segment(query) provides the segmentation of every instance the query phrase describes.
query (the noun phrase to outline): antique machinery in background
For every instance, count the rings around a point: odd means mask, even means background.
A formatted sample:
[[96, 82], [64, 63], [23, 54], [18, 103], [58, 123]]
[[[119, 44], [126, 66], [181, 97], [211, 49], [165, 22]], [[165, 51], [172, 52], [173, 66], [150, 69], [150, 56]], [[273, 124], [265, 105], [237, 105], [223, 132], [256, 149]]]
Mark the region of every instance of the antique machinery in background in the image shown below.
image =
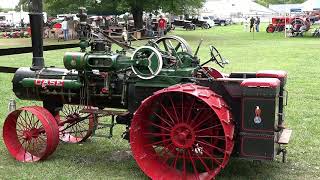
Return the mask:
[[[41, 30], [39, 23], [32, 22], [32, 35], [34, 54], [32, 67], [21, 67], [15, 73], [12, 81], [14, 92], [19, 99], [43, 101], [43, 106], [22, 107], [8, 115], [3, 125], [3, 139], [10, 154], [19, 161], [32, 162], [45, 159], [54, 152], [60, 140], [72, 143], [82, 142], [93, 134], [100, 116], [112, 115], [117, 123], [126, 125], [128, 130], [124, 132], [124, 138], [129, 140], [133, 156], [142, 171], [152, 179], [212, 179], [225, 167], [231, 157], [252, 160], [274, 160], [278, 154], [286, 152], [283, 146], [289, 142], [291, 131], [284, 127], [284, 108], [287, 103], [287, 95], [285, 88], [287, 73], [283, 71], [236, 72], [228, 74], [224, 74], [213, 68], [204, 66], [213, 61], [223, 68], [227, 63], [215, 47], [210, 47], [211, 59], [201, 64], [198, 55], [202, 40], [194, 54], [186, 41], [178, 36], [169, 36], [150, 41], [144, 46], [138, 48], [129, 56], [125, 50], [116, 52], [112, 51], [108, 42], [100, 38], [91, 39], [81, 38], [81, 52], [67, 52], [63, 58], [65, 68], [45, 67], [42, 55], [41, 40]], [[33, 0], [32, 20], [41, 19], [41, 1]], [[78, 16], [85, 17], [83, 9]]]

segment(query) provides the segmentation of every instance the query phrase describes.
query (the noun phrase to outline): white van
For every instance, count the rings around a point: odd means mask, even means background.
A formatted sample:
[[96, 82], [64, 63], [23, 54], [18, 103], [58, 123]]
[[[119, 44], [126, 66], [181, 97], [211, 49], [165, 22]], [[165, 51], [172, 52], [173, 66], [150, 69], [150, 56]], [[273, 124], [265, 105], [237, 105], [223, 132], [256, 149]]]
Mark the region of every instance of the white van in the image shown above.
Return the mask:
[[215, 25], [214, 21], [209, 18], [209, 16], [199, 16], [198, 19], [202, 21], [205, 21], [209, 24], [210, 28], [215, 26]]

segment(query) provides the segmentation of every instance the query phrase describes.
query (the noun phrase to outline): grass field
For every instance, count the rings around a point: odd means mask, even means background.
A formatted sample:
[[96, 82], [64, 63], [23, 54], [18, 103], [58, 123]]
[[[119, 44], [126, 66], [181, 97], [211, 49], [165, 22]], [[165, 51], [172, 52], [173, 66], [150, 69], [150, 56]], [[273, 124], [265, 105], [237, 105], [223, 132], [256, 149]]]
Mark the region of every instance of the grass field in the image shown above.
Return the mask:
[[[220, 174], [217, 179], [265, 180], [320, 179], [320, 113], [319, 109], [320, 93], [320, 58], [319, 54], [320, 44], [320, 39], [306, 37], [302, 38], [284, 38], [283, 33], [268, 34], [264, 31], [254, 34], [242, 31], [242, 26], [218, 27], [208, 30], [187, 31], [178, 29], [171, 33], [184, 37], [195, 50], [200, 39], [204, 40], [199, 54], [202, 60], [209, 59], [209, 45], [214, 45], [220, 50], [221, 54], [231, 62], [223, 71], [227, 73], [234, 71], [255, 71], [265, 69], [279, 69], [288, 71], [289, 75], [287, 86], [289, 93], [289, 103], [286, 109], [286, 125], [294, 130], [291, 141], [288, 147], [288, 161], [285, 165], [279, 160], [272, 162], [264, 162], [258, 164], [243, 160], [233, 159], [229, 164]], [[1, 137], [0, 144], [0, 179], [147, 179], [132, 158], [114, 158], [118, 151], [130, 150], [128, 143], [120, 138], [122, 127], [118, 127], [114, 139], [92, 138], [87, 142], [82, 144], [60, 144], [55, 153], [43, 162], [31, 164], [25, 164], [17, 162], [8, 154]], [[12, 74], [0, 74], [0, 108], [0, 124], [2, 132], [2, 124], [7, 114], [7, 104], [9, 99], [13, 97], [11, 81]], [[0, 57], [0, 65], [18, 67], [31, 65], [31, 54], [21, 55]], [[45, 52], [46, 65], [62, 66], [62, 54], [68, 50]], [[0, 39], [0, 47], [9, 47], [8, 42], [13, 40]], [[31, 105], [37, 103], [17, 100], [19, 106]], [[218, 67], [213, 63], [212, 66]]]

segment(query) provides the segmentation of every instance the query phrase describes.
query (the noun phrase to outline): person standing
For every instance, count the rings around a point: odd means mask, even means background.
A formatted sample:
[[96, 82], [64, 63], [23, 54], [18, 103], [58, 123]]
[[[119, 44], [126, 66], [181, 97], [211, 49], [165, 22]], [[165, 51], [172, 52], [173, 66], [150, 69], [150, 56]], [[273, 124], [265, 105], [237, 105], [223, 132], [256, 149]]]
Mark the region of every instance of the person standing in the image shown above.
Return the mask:
[[64, 37], [65, 42], [67, 39], [68, 41], [68, 22], [66, 17], [65, 17], [63, 22], [61, 23]]
[[22, 18], [20, 24], [22, 29], [23, 27], [24, 29], [24, 18]]
[[253, 33], [255, 30], [254, 26], [255, 22], [255, 21], [254, 17], [251, 17], [250, 22], [250, 33], [252, 29]]
[[256, 27], [256, 32], [259, 32], [260, 19], [257, 15], [256, 19], [256, 23], [255, 21]]
[[152, 18], [152, 14], [149, 14], [149, 16], [146, 21], [147, 36], [149, 37], [153, 37], [154, 36], [153, 32], [152, 21], [153, 23]]
[[158, 36], [160, 37], [164, 36], [164, 35], [166, 28], [167, 23], [165, 19], [164, 19], [162, 15], [160, 15], [160, 18], [158, 22]]
[[246, 17], [243, 18], [244, 32], [248, 32], [248, 18]]

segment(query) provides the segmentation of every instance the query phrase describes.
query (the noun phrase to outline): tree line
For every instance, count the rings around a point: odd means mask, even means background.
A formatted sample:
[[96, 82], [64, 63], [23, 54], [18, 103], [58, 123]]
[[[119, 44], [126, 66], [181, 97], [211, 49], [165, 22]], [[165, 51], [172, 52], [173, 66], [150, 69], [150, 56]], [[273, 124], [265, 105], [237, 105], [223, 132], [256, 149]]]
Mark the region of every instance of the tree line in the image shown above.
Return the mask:
[[[163, 13], [164, 12], [179, 14], [184, 14], [189, 11], [195, 9], [201, 8], [206, 0], [44, 0], [44, 9], [49, 15], [54, 16], [57, 14], [73, 13], [77, 13], [79, 7], [86, 7], [88, 11], [88, 14], [105, 15], [115, 15], [122, 14], [126, 12], [132, 13], [134, 20], [136, 28], [142, 28], [143, 24], [143, 12], [148, 12], [157, 13], [157, 10], [161, 9]], [[27, 10], [29, 0], [20, 0], [19, 5], [15, 8], [20, 10], [21, 4], [26, 12]]]
[[[88, 11], [88, 14], [105, 15], [113, 15], [122, 14], [126, 12], [131, 12], [133, 16], [136, 28], [141, 28], [143, 25], [143, 21], [142, 17], [144, 12], [151, 12], [157, 14], [157, 10], [161, 9], [163, 12], [167, 12], [177, 14], [190, 14], [190, 11], [195, 10], [202, 7], [206, 0], [43, 0], [44, 4], [44, 9], [49, 15], [54, 16], [57, 14], [73, 13], [77, 13], [79, 7], [86, 7]], [[256, 2], [266, 6], [270, 4], [297, 3], [301, 3], [305, 0], [257, 0]], [[28, 11], [28, 2], [31, 0], [21, 0], [15, 9], [19, 11], [21, 6], [23, 7], [23, 10]]]
[[305, 0], [256, 0], [256, 2], [267, 7], [270, 5], [268, 4], [297, 4], [305, 2]]

